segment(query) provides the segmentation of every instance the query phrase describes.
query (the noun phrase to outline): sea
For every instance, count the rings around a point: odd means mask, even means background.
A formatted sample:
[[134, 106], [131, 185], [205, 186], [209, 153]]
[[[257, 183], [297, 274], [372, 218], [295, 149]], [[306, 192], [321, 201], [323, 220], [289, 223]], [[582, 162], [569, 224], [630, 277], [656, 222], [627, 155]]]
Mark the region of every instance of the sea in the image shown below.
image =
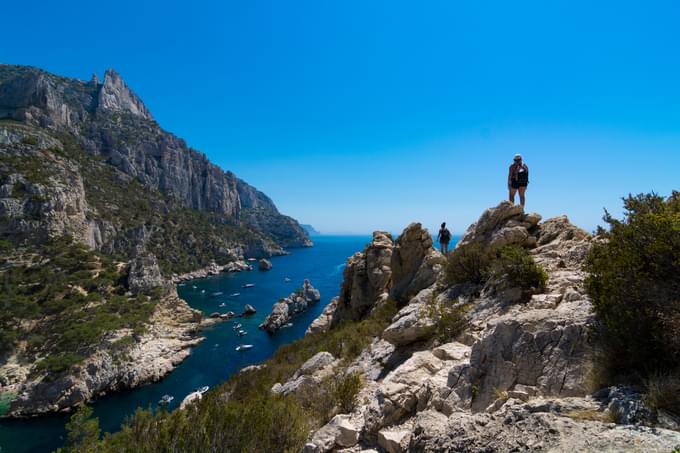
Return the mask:
[[[175, 397], [169, 405], [170, 410], [177, 408], [185, 396], [203, 386], [217, 386], [244, 367], [268, 359], [278, 347], [292, 342], [302, 337], [310, 323], [321, 313], [328, 302], [339, 293], [344, 268], [347, 258], [359, 251], [370, 242], [370, 236], [319, 236], [313, 238], [315, 247], [291, 249], [289, 255], [272, 258], [273, 268], [268, 271], [253, 270], [248, 272], [228, 273], [190, 281], [177, 287], [178, 294], [194, 308], [201, 310], [207, 316], [214, 312], [242, 312], [245, 304], [251, 304], [257, 311], [256, 315], [237, 319], [248, 334], [240, 338], [236, 335], [231, 320], [210, 327], [202, 331], [205, 340], [192, 350], [192, 354], [172, 372], [159, 382], [127, 391], [115, 392], [97, 400], [91, 405], [104, 433], [117, 431], [126, 418], [132, 415], [138, 407], [156, 408], [160, 399], [166, 394]], [[0, 453], [38, 453], [51, 452], [63, 445], [68, 413], [23, 420], [0, 420]], [[302, 286], [305, 277], [321, 292], [321, 301], [292, 320], [292, 326], [271, 335], [257, 328], [276, 301]], [[251, 349], [241, 352], [234, 350], [241, 343], [254, 345]], [[249, 283], [256, 286], [244, 288]]]

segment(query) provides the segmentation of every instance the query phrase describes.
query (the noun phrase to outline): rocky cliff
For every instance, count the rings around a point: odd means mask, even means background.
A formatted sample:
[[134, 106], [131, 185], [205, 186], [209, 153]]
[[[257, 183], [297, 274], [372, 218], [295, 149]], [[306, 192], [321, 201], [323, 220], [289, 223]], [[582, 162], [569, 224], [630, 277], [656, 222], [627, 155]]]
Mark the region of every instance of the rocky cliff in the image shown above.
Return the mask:
[[231, 173], [223, 171], [181, 139], [160, 128], [146, 106], [115, 71], [107, 70], [101, 83], [96, 76], [88, 82], [57, 76], [32, 67], [0, 65], [0, 286], [3, 290], [0, 318], [0, 392], [12, 396], [8, 416], [26, 416], [66, 409], [103, 393], [159, 379], [184, 358], [198, 341], [197, 330], [204, 321], [177, 296], [169, 280], [249, 268], [243, 258], [286, 253], [284, 248], [312, 245], [296, 220], [279, 213], [272, 200]]
[[[69, 152], [65, 164], [70, 167], [75, 178], [85, 179], [83, 160], [93, 158], [99, 164], [108, 166], [118, 184], [125, 185], [132, 181], [138, 182], [141, 190], [159, 194], [170, 204], [204, 213], [212, 221], [236, 226], [252, 233], [253, 241], [242, 241], [246, 252], [263, 254], [280, 253], [282, 247], [311, 246], [306, 234], [294, 219], [281, 215], [268, 197], [235, 176], [210, 163], [206, 156], [188, 147], [183, 140], [161, 129], [139, 97], [134, 94], [115, 70], [107, 69], [102, 84], [95, 78], [88, 82], [56, 76], [35, 68], [0, 64], [0, 136], [4, 137], [2, 150], [7, 157], [18, 156], [27, 165], [31, 160], [54, 159], [67, 148]], [[76, 237], [96, 246], [117, 248], [115, 236], [122, 235], [116, 227], [96, 225], [94, 220], [89, 226], [90, 230]], [[80, 211], [93, 220], [106, 215], [84, 204]], [[86, 191], [94, 184], [85, 184]], [[3, 179], [9, 177], [4, 170]]]
[[[331, 330], [344, 320], [361, 319], [392, 299], [400, 308], [387, 328], [352, 362], [344, 365], [324, 351], [316, 355], [287, 381], [274, 385], [273, 392], [295, 395], [304, 385], [308, 392], [330, 375], [338, 379], [359, 372], [365, 381], [351, 413], [340, 413], [309, 437], [304, 452], [352, 451], [384, 451], [392, 453], [410, 451], [671, 451], [680, 445], [679, 425], [672, 421], [651, 428], [639, 423], [644, 404], [634, 392], [613, 388], [591, 393], [588, 380], [594, 354], [586, 336], [592, 319], [590, 302], [584, 290], [582, 265], [593, 239], [563, 216], [542, 221], [539, 214], [523, 214], [521, 207], [505, 202], [486, 211], [467, 231], [456, 247], [478, 246], [480, 250], [513, 245], [530, 250], [530, 255], [547, 271], [548, 279], [543, 289], [533, 291], [528, 299], [518, 297], [521, 291], [508, 286], [508, 279], [490, 278], [483, 285], [469, 282], [451, 284], [442, 271], [444, 259], [432, 246], [430, 235], [418, 224], [412, 224], [394, 241], [387, 233], [375, 232], [371, 244], [348, 260], [341, 294], [310, 327], [310, 334]], [[441, 313], [457, 314], [459, 327], [453, 337], [440, 328], [448, 320]]]

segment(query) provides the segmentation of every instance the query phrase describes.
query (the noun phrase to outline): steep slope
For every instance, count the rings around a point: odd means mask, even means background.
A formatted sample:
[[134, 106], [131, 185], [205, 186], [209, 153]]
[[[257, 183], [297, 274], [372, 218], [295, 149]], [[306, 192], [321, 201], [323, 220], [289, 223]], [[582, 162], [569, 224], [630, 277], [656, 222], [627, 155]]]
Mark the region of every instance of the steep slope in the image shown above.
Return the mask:
[[280, 214], [270, 199], [229, 172], [224, 172], [178, 138], [160, 128], [147, 109], [116, 72], [108, 69], [101, 84], [96, 78], [89, 82], [64, 78], [33, 68], [0, 64], [0, 284], [3, 310], [0, 316], [0, 394], [11, 401], [9, 416], [25, 416], [66, 409], [114, 389], [132, 387], [161, 378], [186, 356], [199, 339], [196, 332], [203, 323], [200, 314], [190, 309], [166, 282], [177, 275], [204, 268], [244, 268], [243, 256], [259, 257], [285, 253], [284, 247], [309, 246], [311, 242], [295, 220]]

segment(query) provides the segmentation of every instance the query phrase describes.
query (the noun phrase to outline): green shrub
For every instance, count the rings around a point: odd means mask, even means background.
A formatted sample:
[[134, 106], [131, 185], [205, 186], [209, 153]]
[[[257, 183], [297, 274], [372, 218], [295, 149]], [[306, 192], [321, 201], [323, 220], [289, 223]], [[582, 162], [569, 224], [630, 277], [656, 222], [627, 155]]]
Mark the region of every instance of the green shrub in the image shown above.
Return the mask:
[[459, 335], [465, 331], [469, 324], [465, 313], [468, 307], [466, 306], [455, 306], [436, 302], [435, 296], [428, 303], [426, 309], [426, 316], [435, 321], [431, 337], [441, 343], [447, 343], [456, 339]]
[[593, 334], [611, 375], [632, 375], [645, 376], [651, 373], [673, 371], [678, 365], [680, 357], [680, 193], [674, 192], [667, 200], [653, 193], [629, 196], [623, 200], [625, 212], [623, 220], [616, 219], [606, 212], [604, 218], [609, 227], [609, 231], [599, 228], [601, 239], [592, 248], [587, 259], [585, 269], [589, 274], [585, 283], [592, 302], [597, 321]]
[[448, 284], [455, 284], [466, 283], [481, 284], [485, 283], [488, 278], [493, 255], [478, 243], [470, 243], [456, 248], [450, 253], [445, 268], [445, 279]]
[[70, 420], [66, 425], [67, 435], [67, 439], [63, 448], [58, 449], [56, 453], [95, 453], [98, 449], [99, 439], [100, 433], [99, 422], [97, 418], [92, 418], [93, 409], [86, 405], [82, 405], [77, 410], [70, 418]]
[[35, 146], [38, 144], [38, 141], [36, 137], [32, 136], [24, 136], [21, 141], [24, 144]]
[[514, 288], [518, 288], [536, 293], [540, 292], [544, 290], [548, 275], [542, 267], [534, 261], [533, 256], [524, 248], [517, 246], [506, 246], [501, 248], [497, 254], [497, 258], [493, 261], [491, 274], [495, 277], [506, 279], [508, 286]]

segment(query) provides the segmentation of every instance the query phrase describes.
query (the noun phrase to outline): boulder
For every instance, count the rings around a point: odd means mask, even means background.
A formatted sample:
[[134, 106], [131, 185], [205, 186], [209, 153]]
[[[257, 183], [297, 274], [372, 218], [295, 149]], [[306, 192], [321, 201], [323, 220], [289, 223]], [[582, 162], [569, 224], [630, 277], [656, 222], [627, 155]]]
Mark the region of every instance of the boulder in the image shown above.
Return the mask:
[[435, 283], [438, 273], [445, 261], [443, 255], [432, 247], [433, 241], [428, 231], [419, 223], [412, 223], [402, 232], [395, 244], [391, 259], [392, 283], [390, 294], [397, 302], [405, 303], [423, 289], [428, 287]]
[[396, 431], [388, 430], [381, 430], [378, 434], [378, 444], [389, 453], [402, 453], [407, 451], [411, 435], [411, 432], [407, 430], [400, 430]]
[[251, 305], [250, 304], [246, 304], [244, 307], [244, 311], [243, 314], [246, 315], [252, 315], [256, 313], [257, 312], [255, 308]]
[[427, 301], [433, 297], [434, 293], [434, 288], [428, 288], [423, 290], [407, 305], [398, 312], [395, 316], [392, 323], [385, 329], [382, 336], [387, 341], [397, 346], [403, 346], [431, 337], [435, 326], [435, 322], [431, 317], [431, 311]]
[[270, 270], [273, 268], [271, 261], [268, 260], [264, 258], [263, 258], [259, 260], [258, 265], [259, 270], [265, 271]]

